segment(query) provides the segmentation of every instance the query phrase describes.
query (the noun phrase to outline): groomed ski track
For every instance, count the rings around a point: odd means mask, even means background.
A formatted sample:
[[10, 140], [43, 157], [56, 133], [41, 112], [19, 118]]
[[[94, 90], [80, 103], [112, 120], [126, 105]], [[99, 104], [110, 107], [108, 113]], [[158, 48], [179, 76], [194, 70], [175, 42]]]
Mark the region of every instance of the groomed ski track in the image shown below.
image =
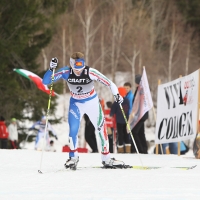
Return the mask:
[[[41, 171], [45, 174], [39, 174], [38, 172], [41, 156], [41, 152], [32, 150], [0, 150], [0, 199], [5, 200], [9, 199], [21, 200], [26, 199], [49, 200], [66, 199], [72, 200], [76, 199], [87, 200], [120, 200], [124, 199], [165, 200], [179, 200], [200, 199], [200, 191], [199, 187], [200, 173], [200, 160], [195, 159], [192, 155], [181, 156], [171, 155], [155, 155], [151, 154], [145, 155], [140, 155], [144, 166], [163, 167], [155, 170], [118, 169], [106, 169], [92, 168], [89, 166], [101, 166], [100, 154], [95, 153], [79, 154], [79, 167], [77, 171], [63, 170], [63, 165], [68, 157], [68, 153], [54, 152], [44, 152]], [[137, 154], [112, 154], [112, 156], [119, 160], [123, 160], [127, 164], [137, 166], [142, 166]], [[188, 170], [182, 170], [172, 167], [189, 167], [197, 165], [194, 169]]]

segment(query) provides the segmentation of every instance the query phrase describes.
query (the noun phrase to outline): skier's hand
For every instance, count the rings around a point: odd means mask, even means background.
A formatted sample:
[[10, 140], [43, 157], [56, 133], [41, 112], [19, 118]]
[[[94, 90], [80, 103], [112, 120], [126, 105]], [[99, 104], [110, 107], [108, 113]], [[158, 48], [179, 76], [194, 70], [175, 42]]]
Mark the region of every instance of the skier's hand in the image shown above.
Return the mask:
[[55, 134], [55, 139], [58, 140], [58, 138]]
[[32, 129], [33, 128], [29, 128], [28, 131], [31, 131]]
[[121, 104], [123, 101], [123, 97], [119, 94], [115, 95], [114, 94], [115, 101], [119, 104]]
[[55, 56], [55, 58], [52, 58], [50, 64], [50, 70], [56, 69], [56, 68], [58, 64], [58, 60]]

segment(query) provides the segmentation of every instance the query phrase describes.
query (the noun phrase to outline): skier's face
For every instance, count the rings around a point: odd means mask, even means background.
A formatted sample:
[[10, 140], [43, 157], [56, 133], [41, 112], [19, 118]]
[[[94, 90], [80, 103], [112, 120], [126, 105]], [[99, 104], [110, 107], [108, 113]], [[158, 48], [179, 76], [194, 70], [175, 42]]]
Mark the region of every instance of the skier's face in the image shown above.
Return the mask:
[[72, 68], [74, 73], [75, 73], [76, 76], [80, 76], [84, 68], [80, 70], [78, 70], [74, 68]]

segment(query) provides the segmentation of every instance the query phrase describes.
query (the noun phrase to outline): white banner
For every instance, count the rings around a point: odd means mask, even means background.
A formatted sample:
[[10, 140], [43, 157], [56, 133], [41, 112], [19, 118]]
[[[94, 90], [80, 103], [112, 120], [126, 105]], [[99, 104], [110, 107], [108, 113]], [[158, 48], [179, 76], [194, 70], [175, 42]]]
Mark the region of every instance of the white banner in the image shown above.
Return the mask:
[[189, 75], [175, 80], [168, 83], [164, 84], [158, 86], [157, 107], [157, 113], [156, 130], [155, 143], [159, 144], [171, 142], [176, 142], [186, 140], [191, 138], [195, 138], [197, 131], [197, 125], [198, 103], [198, 97], [199, 73], [199, 69], [193, 73]]
[[143, 68], [143, 72], [140, 83], [138, 87], [138, 89], [135, 98], [132, 110], [129, 119], [129, 123], [132, 130], [133, 128], [143, 116], [146, 112], [147, 112], [153, 107], [153, 103], [150, 91], [147, 77], [145, 68]]

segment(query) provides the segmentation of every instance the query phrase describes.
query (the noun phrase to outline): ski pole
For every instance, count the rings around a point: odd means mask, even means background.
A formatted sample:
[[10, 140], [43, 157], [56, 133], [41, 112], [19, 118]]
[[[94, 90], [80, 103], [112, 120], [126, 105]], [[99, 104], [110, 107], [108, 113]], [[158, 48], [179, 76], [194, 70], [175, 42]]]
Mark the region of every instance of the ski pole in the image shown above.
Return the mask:
[[51, 100], [53, 85], [54, 79], [55, 69], [53, 69], [53, 71], [51, 81], [50, 91], [47, 110], [46, 116], [46, 120], [45, 131], [43, 143], [42, 153], [41, 156], [40, 167], [38, 171], [39, 173], [43, 173], [41, 171], [42, 161], [44, 149], [44, 143], [46, 142], [44, 142], [46, 138], [46, 135], [48, 123], [48, 117], [50, 108]]
[[138, 151], [138, 149], [136, 145], [135, 141], [132, 134], [130, 126], [126, 117], [125, 113], [121, 104], [119, 104], [120, 106], [121, 111], [125, 120], [129, 133], [130, 134], [135, 147], [138, 155], [141, 163], [143, 168], [143, 164], [142, 161], [140, 157], [140, 155]]

